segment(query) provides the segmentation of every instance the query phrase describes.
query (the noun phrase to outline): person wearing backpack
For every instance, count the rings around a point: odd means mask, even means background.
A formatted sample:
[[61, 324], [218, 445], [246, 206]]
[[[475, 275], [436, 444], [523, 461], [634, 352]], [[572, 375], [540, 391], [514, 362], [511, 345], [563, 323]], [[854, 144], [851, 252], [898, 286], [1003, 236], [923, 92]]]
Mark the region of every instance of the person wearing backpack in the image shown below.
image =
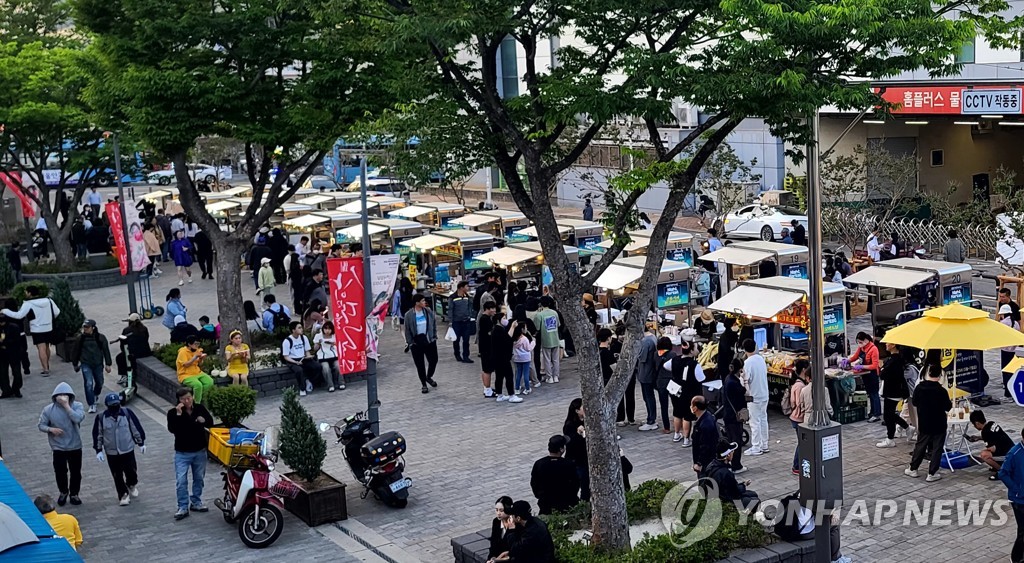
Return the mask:
[[309, 339], [303, 333], [303, 327], [301, 321], [293, 321], [288, 325], [289, 335], [283, 340], [281, 349], [282, 359], [295, 376], [300, 396], [306, 396], [313, 388], [313, 381], [322, 374], [322, 369], [314, 357]]
[[895, 447], [896, 427], [900, 426], [900, 432], [905, 434], [909, 425], [899, 415], [897, 408], [899, 401], [909, 399], [909, 390], [905, 376], [906, 362], [898, 346], [887, 342], [886, 349], [889, 354], [881, 371], [883, 410], [883, 419], [887, 433], [887, 437], [875, 445], [880, 448], [890, 448]]
[[[813, 540], [816, 523], [815, 515], [805, 506], [800, 502], [799, 491], [782, 498], [778, 508], [781, 518], [774, 526], [772, 531], [784, 541], [792, 542]], [[830, 545], [831, 551], [829, 560], [833, 563], [850, 563], [851, 559], [842, 555], [840, 547], [840, 535], [839, 526], [833, 515], [830, 519]]]
[[41, 368], [41, 375], [48, 376], [50, 368], [50, 360], [52, 352], [50, 345], [63, 341], [63, 335], [57, 330], [56, 321], [61, 312], [51, 298], [42, 295], [38, 287], [29, 285], [25, 289], [25, 300], [20, 308], [16, 311], [9, 309], [0, 309], [0, 314], [10, 319], [29, 319], [29, 327], [33, 342], [37, 347]]
[[[795, 373], [791, 380], [790, 389], [782, 396], [781, 405], [783, 414], [788, 416], [795, 431], [799, 432], [799, 425], [804, 422], [806, 412], [802, 407], [800, 399], [801, 392], [806, 385], [810, 383], [811, 374], [809, 369], [810, 365], [809, 360], [801, 359], [795, 362]], [[799, 475], [799, 447], [798, 442], [794, 452], [792, 468], [792, 474]]]
[[268, 294], [263, 297], [264, 309], [262, 316], [263, 325], [268, 333], [272, 333], [277, 329], [289, 326], [291, 319], [291, 311], [283, 304], [277, 303], [274, 294]]

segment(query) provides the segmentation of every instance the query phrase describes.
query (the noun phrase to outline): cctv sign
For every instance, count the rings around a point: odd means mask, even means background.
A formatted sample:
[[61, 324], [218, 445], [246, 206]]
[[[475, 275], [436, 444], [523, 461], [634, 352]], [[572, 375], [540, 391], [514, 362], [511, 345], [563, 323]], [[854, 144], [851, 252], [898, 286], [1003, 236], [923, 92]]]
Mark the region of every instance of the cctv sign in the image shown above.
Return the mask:
[[991, 114], [1021, 114], [1021, 89], [997, 89], [961, 90], [961, 113], [970, 115]]

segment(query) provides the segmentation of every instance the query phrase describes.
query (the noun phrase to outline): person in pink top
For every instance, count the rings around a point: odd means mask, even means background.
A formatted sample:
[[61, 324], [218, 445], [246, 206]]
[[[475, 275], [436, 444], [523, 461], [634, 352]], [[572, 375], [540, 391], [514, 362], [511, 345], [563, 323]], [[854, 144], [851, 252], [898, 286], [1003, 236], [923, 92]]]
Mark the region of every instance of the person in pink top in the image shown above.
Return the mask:
[[536, 345], [536, 341], [529, 332], [525, 324], [520, 325], [518, 321], [513, 321], [509, 329], [510, 335], [513, 341], [513, 362], [515, 366], [515, 386], [516, 394], [529, 394], [531, 390], [530, 383], [530, 368], [533, 358], [533, 351]]
[[847, 360], [853, 364], [853, 370], [861, 373], [866, 391], [869, 399], [870, 409], [868, 422], [878, 422], [881, 416], [880, 383], [880, 368], [879, 351], [872, 338], [866, 332], [859, 332], [856, 337], [858, 348]]
[[[789, 414], [789, 419], [794, 430], [798, 431], [799, 425], [804, 422], [805, 414], [801, 401], [801, 392], [805, 386], [810, 383], [811, 374], [809, 361], [805, 359], [801, 359], [796, 362], [794, 367], [795, 371], [793, 381], [788, 391], [792, 410]], [[793, 474], [799, 475], [799, 447], [798, 442], [794, 452], [792, 470]]]

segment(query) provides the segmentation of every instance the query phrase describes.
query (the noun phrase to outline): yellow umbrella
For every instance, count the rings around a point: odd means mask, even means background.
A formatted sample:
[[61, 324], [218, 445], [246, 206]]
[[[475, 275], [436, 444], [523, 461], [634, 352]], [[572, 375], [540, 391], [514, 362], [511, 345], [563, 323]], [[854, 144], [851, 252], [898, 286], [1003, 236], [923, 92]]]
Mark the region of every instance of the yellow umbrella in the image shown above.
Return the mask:
[[1024, 333], [991, 319], [986, 315], [967, 320], [942, 319], [929, 316], [930, 311], [926, 311], [924, 316], [887, 331], [882, 341], [922, 349], [987, 350], [1012, 346], [1024, 346]]
[[1024, 368], [1024, 357], [1016, 356], [1002, 369], [1003, 372], [1008, 373], [1015, 373], [1022, 368]]
[[989, 318], [988, 314], [982, 310], [966, 306], [960, 303], [952, 303], [952, 304], [927, 310], [922, 314], [927, 317], [944, 320], [973, 320], [983, 318]]

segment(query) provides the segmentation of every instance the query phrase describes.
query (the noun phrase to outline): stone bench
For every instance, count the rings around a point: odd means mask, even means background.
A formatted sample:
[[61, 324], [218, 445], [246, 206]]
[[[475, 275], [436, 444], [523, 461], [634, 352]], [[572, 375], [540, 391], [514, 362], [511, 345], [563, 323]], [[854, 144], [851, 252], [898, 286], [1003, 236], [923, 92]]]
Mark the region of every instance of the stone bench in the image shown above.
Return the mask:
[[[167, 366], [154, 357], [148, 357], [137, 360], [137, 369], [135, 375], [136, 383], [147, 388], [162, 398], [173, 404], [177, 401], [175, 394], [180, 387], [175, 370]], [[253, 370], [248, 379], [249, 386], [257, 391], [257, 397], [263, 397], [277, 395], [282, 393], [284, 389], [295, 386], [294, 376], [290, 369], [283, 366]], [[345, 376], [346, 383], [366, 379], [366, 374], [350, 374]], [[228, 377], [214, 377], [215, 385], [220, 386], [228, 386], [232, 380]]]
[[[794, 542], [786, 542], [782, 541], [758, 548], [734, 551], [725, 559], [718, 563], [814, 563], [814, 540]], [[486, 563], [490, 544], [490, 530], [483, 530], [478, 532], [451, 539], [455, 563]]]

